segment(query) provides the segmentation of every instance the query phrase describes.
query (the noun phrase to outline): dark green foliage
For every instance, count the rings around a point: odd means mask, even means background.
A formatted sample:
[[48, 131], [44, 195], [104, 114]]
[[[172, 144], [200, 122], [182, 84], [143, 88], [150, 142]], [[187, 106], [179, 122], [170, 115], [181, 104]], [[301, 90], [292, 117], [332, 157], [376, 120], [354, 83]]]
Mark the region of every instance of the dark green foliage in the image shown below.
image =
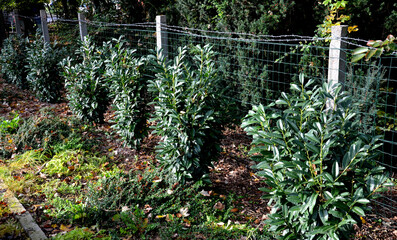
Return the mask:
[[184, 182], [191, 179], [198, 180], [208, 172], [208, 167], [216, 158], [219, 151], [220, 121], [220, 110], [219, 99], [221, 95], [217, 85], [219, 80], [216, 66], [213, 60], [214, 53], [209, 45], [203, 47], [197, 46], [192, 49], [193, 55], [190, 60], [187, 52], [187, 48], [179, 49], [178, 55], [173, 62], [165, 60], [160, 52], [153, 62], [157, 66], [156, 80], [150, 81], [149, 88], [155, 98], [154, 102], [155, 110], [152, 119], [157, 122], [153, 132], [162, 137], [157, 149], [157, 158], [167, 173], [169, 182]]
[[284, 20], [291, 11], [296, 1], [282, 1], [278, 0], [266, 1], [255, 0], [243, 1], [209, 0], [203, 1], [185, 0], [176, 0], [175, 7], [180, 14], [180, 22], [185, 26], [203, 29], [208, 29], [241, 33], [266, 34], [272, 31], [274, 32], [279, 26], [278, 24]]
[[99, 122], [103, 121], [104, 115], [107, 109], [108, 103], [108, 91], [106, 87], [104, 75], [105, 69], [104, 61], [105, 57], [101, 49], [97, 48], [93, 42], [92, 44], [90, 37], [86, 37], [82, 43], [80, 49], [76, 50], [77, 60], [69, 57], [60, 62], [63, 69], [63, 75], [65, 79], [65, 85], [67, 92], [67, 97], [71, 110], [80, 118], [84, 120]]
[[143, 75], [146, 62], [144, 58], [138, 58], [135, 50], [128, 48], [126, 41], [121, 38], [108, 43], [104, 46], [109, 50], [110, 58], [106, 62], [106, 70], [105, 75], [109, 84], [111, 97], [113, 98], [113, 108], [115, 111], [114, 125], [112, 126], [122, 138], [128, 146], [137, 148], [142, 140], [147, 134], [148, 102], [149, 102], [147, 90], [147, 78]]
[[381, 96], [377, 95], [380, 87], [384, 87], [383, 78], [386, 71], [383, 67], [377, 66], [376, 62], [367, 65], [367, 69], [364, 69], [364, 66], [350, 65], [346, 81], [344, 84], [346, 88], [355, 103], [354, 110], [360, 114], [356, 115], [362, 125], [360, 131], [369, 134], [375, 132], [376, 124], [376, 116], [382, 108], [381, 106], [385, 104], [384, 100]]
[[58, 48], [54, 43], [53, 47], [49, 44], [44, 42], [44, 38], [41, 36], [41, 32], [39, 31], [29, 47], [27, 49], [27, 65], [25, 66], [28, 72], [27, 80], [36, 97], [41, 101], [50, 102], [57, 102], [60, 97], [60, 92], [63, 86], [60, 75], [60, 68], [58, 65], [65, 54], [65, 52]]
[[27, 69], [23, 66], [27, 65], [26, 52], [26, 48], [28, 45], [28, 39], [25, 39], [20, 36], [14, 35], [4, 40], [4, 41], [0, 56], [0, 69], [4, 79], [8, 82], [16, 85], [21, 88], [27, 88], [28, 86], [26, 83]]
[[[268, 187], [261, 189], [267, 193], [264, 197], [271, 199], [270, 203], [272, 210], [267, 223], [277, 239], [347, 239], [352, 232], [353, 224], [361, 222], [359, 217], [364, 215], [369, 208], [367, 205], [384, 187], [389, 185], [387, 177], [383, 175], [384, 167], [376, 166], [377, 148], [382, 144], [378, 143], [379, 137], [360, 133], [361, 124], [355, 116], [354, 103], [347, 93], [341, 91], [341, 86], [335, 86], [325, 83], [321, 87], [313, 85], [312, 79], [306, 83], [302, 74], [298, 84], [291, 84], [292, 95], [281, 93], [281, 98], [269, 106], [277, 106], [284, 110], [277, 112], [272, 111], [261, 105], [253, 107], [245, 119], [242, 126], [249, 135], [253, 136], [252, 151], [255, 159], [259, 161], [256, 168], [260, 170], [257, 174], [264, 177]], [[331, 99], [336, 103], [334, 108], [327, 107]]]

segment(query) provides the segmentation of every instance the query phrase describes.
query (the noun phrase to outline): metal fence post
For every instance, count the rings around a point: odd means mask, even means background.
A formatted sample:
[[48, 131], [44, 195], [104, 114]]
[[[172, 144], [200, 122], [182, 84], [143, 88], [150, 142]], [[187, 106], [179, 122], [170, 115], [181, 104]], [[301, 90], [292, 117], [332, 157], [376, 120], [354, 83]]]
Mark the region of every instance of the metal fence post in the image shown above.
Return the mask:
[[46, 43], [50, 43], [49, 30], [48, 32], [47, 18], [46, 11], [44, 10], [40, 10], [41, 26], [42, 31], [44, 39], [45, 44]]
[[164, 58], [168, 58], [168, 35], [164, 28], [163, 24], [166, 24], [166, 16], [164, 15], [160, 15], [156, 16], [156, 30], [157, 48], [159, 49], [163, 49], [163, 55], [166, 57]]
[[18, 13], [18, 10], [14, 10], [13, 15], [14, 20], [15, 24], [15, 28], [16, 32], [17, 35], [21, 35], [22, 33], [21, 29], [21, 25]]
[[[347, 36], [347, 26], [341, 25], [339, 26], [332, 26], [331, 31], [331, 40], [329, 48], [329, 52], [328, 75], [328, 82], [333, 84], [340, 83], [344, 84], [346, 77], [346, 43], [341, 39]], [[334, 102], [329, 100], [328, 108], [334, 108]]]
[[79, 23], [80, 35], [81, 41], [84, 41], [84, 39], [88, 34], [86, 20], [84, 13], [78, 13], [78, 19]]

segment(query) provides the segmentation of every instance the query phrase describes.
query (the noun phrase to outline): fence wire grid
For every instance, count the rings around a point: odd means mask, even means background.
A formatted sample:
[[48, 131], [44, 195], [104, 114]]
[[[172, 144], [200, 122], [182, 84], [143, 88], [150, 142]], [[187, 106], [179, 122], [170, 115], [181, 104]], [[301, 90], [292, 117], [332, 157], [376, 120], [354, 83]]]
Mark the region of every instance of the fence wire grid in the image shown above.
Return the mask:
[[[162, 30], [167, 34], [169, 59], [174, 58], [178, 52], [178, 47], [211, 44], [217, 55], [217, 61], [223, 81], [224, 87], [228, 89], [224, 97], [240, 103], [242, 115], [255, 104], [267, 104], [278, 98], [281, 92], [288, 92], [290, 83], [296, 81], [300, 73], [304, 73], [306, 78], [316, 79], [318, 82], [327, 81], [328, 69], [329, 38], [319, 38], [293, 35], [275, 36], [209, 31], [172, 26], [162, 24]], [[347, 47], [340, 51], [347, 55], [347, 60], [343, 62], [344, 88], [354, 96], [355, 100], [362, 103], [361, 111], [365, 117], [362, 121], [364, 131], [374, 132], [383, 136], [382, 158], [378, 161], [392, 172], [397, 172], [397, 100], [396, 96], [397, 82], [397, 55], [383, 56], [379, 59], [354, 63], [350, 62], [352, 49], [362, 46], [367, 40], [348, 38], [341, 38]], [[93, 37], [98, 44], [122, 36], [142, 55], [148, 54], [150, 49], [156, 49], [156, 23], [121, 24], [92, 22], [87, 21], [89, 35]]]

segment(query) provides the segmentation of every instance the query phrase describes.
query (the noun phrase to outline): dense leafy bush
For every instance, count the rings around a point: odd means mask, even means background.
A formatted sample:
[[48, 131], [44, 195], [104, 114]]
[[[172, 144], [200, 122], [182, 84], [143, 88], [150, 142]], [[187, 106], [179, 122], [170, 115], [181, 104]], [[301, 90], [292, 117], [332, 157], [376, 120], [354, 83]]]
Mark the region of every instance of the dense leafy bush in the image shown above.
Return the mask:
[[99, 122], [103, 121], [105, 111], [107, 110], [108, 102], [108, 92], [105, 86], [104, 71], [105, 73], [104, 59], [104, 55], [99, 48], [98, 49], [88, 36], [82, 41], [80, 49], [76, 50], [77, 60], [69, 57], [60, 62], [63, 69], [63, 75], [65, 79], [65, 86], [67, 90], [67, 97], [71, 110], [80, 118], [86, 120]]
[[0, 63], [1, 73], [3, 74], [3, 78], [10, 83], [16, 84], [19, 88], [27, 88], [26, 80], [27, 72], [24, 66], [27, 65], [26, 52], [26, 48], [28, 45], [28, 39], [25, 39], [20, 36], [16, 35], [17, 36], [12, 36], [4, 40], [3, 46], [1, 50], [0, 59]]
[[[271, 199], [272, 209], [268, 223], [276, 238], [285, 239], [332, 239], [347, 238], [354, 223], [360, 223], [360, 216], [364, 216], [368, 208], [367, 204], [387, 185], [387, 178], [382, 173], [385, 168], [375, 165], [376, 154], [379, 137], [360, 133], [360, 122], [354, 118], [356, 112], [352, 111], [354, 103], [346, 93], [341, 91], [341, 86], [336, 87], [326, 83], [322, 87], [312, 86], [312, 79], [305, 84], [303, 75], [300, 75], [300, 85], [291, 84], [292, 95], [282, 94], [280, 99], [269, 107], [287, 107], [279, 112], [272, 111], [268, 108], [261, 105], [253, 107], [245, 119], [242, 126], [247, 133], [253, 137], [253, 156], [261, 162], [256, 167], [261, 170], [258, 175], [263, 176], [268, 187], [261, 189], [267, 193], [264, 197]], [[327, 103], [331, 98], [335, 103], [335, 108], [327, 109]], [[334, 97], [329, 93], [334, 92]]]
[[50, 44], [44, 42], [44, 38], [42, 37], [40, 32], [38, 32], [35, 38], [27, 49], [27, 63], [26, 67], [28, 72], [27, 76], [27, 80], [31, 89], [32, 89], [37, 98], [41, 101], [52, 102], [56, 102], [60, 97], [60, 90], [64, 87], [60, 77], [60, 70], [58, 65], [64, 54], [63, 50], [58, 49], [56, 45], [51, 46]]
[[106, 46], [109, 50], [110, 58], [106, 62], [106, 70], [105, 75], [109, 83], [111, 96], [113, 99], [113, 106], [115, 113], [114, 125], [112, 126], [123, 139], [128, 146], [138, 147], [141, 141], [147, 134], [148, 103], [147, 84], [147, 80], [143, 75], [144, 65], [146, 61], [142, 58], [138, 58], [135, 54], [135, 50], [129, 49], [126, 42], [120, 38], [119, 40], [114, 39], [113, 42], [109, 42]]
[[154, 133], [162, 137], [158, 146], [157, 157], [168, 174], [169, 182], [185, 181], [191, 179], [197, 180], [207, 173], [212, 161], [216, 160], [219, 147], [219, 101], [220, 95], [216, 85], [218, 80], [217, 69], [213, 60], [214, 53], [209, 45], [203, 47], [197, 46], [192, 49], [194, 56], [190, 60], [186, 48], [180, 49], [173, 62], [166, 61], [161, 52], [154, 63], [158, 67], [155, 80], [150, 81], [149, 88], [155, 97], [154, 104], [155, 108], [154, 119], [157, 123]]

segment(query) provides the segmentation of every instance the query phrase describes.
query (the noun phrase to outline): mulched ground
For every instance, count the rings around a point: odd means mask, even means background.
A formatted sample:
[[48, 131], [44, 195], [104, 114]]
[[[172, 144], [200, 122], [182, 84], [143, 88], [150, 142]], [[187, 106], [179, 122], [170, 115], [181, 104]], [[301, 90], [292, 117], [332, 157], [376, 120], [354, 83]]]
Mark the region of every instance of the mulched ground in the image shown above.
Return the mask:
[[[253, 173], [251, 167], [254, 163], [249, 158], [247, 151], [250, 141], [241, 128], [236, 127], [233, 129], [229, 128], [223, 131], [224, 137], [222, 141], [222, 146], [224, 150], [221, 154], [219, 160], [211, 171], [211, 179], [217, 192], [226, 194], [233, 193], [243, 197], [240, 201], [240, 210], [247, 220], [251, 220], [257, 226], [261, 227], [261, 220], [265, 219], [270, 209], [267, 205], [265, 201], [259, 197], [263, 194], [257, 189], [264, 185]], [[67, 116], [72, 114], [69, 109], [66, 102], [56, 104], [40, 103], [28, 90], [21, 90], [12, 85], [7, 83], [0, 79], [0, 117], [8, 117], [11, 111], [17, 112], [24, 118], [38, 114], [40, 110], [45, 107], [52, 107], [57, 114], [61, 116]], [[391, 208], [374, 205], [374, 209], [373, 214], [369, 214], [364, 218], [362, 226], [356, 226], [356, 239], [397, 239], [397, 211], [391, 209], [397, 209], [397, 192], [395, 189], [386, 193], [389, 199], [379, 200], [387, 203]], [[105, 153], [111, 148], [117, 153], [114, 160], [127, 169], [133, 167], [138, 168], [142, 167], [142, 162], [146, 160], [154, 160], [154, 148], [159, 138], [150, 134], [143, 142], [143, 145], [139, 152], [123, 147], [122, 143], [112, 134], [113, 138], [110, 138], [104, 133], [109, 132], [111, 124], [108, 122], [112, 117], [112, 112], [109, 110], [106, 114], [105, 123], [96, 125], [96, 129], [100, 130], [96, 138], [100, 138], [103, 144], [99, 150]], [[37, 216], [38, 224], [45, 228], [46, 222], [40, 222], [40, 211], [31, 212]], [[135, 160], [135, 155], [139, 156], [138, 161]]]

